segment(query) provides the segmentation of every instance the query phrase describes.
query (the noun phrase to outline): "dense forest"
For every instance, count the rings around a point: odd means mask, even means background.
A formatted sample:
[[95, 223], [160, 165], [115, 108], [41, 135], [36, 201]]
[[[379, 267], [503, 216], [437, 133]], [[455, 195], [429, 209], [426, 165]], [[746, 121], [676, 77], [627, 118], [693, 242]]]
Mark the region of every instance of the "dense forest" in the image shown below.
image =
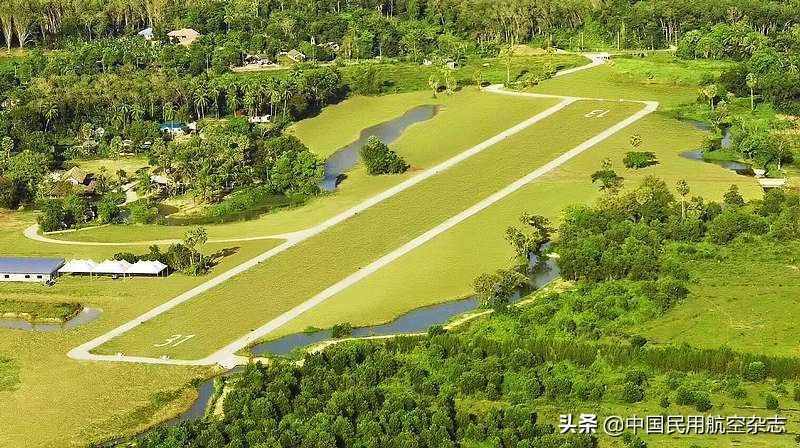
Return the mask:
[[504, 42], [525, 42], [544, 38], [557, 46], [571, 46], [570, 40], [591, 38], [632, 47], [663, 47], [676, 43], [684, 33], [710, 24], [747, 18], [754, 28], [764, 35], [785, 30], [798, 18], [797, 4], [791, 1], [687, 0], [649, 0], [635, 1], [589, 0], [557, 1], [553, 0], [459, 1], [424, 0], [343, 2], [339, 0], [292, 1], [152, 0], [90, 2], [85, 0], [39, 1], [9, 0], [0, 18], [6, 46], [34, 46], [62, 47], [76, 40], [91, 40], [134, 33], [145, 27], [153, 27], [158, 33], [173, 28], [190, 27], [215, 39], [220, 51], [225, 51], [225, 44], [239, 45], [273, 54], [305, 43], [338, 42], [348, 49], [349, 56], [368, 57], [375, 55], [424, 55], [432, 44], [443, 44], [489, 46]]

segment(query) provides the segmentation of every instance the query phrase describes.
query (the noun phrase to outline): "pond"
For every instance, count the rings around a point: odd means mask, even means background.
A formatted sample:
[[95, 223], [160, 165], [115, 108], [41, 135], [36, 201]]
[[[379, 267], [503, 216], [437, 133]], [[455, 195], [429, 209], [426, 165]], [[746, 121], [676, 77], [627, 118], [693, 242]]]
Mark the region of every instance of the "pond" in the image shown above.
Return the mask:
[[325, 178], [319, 187], [326, 191], [333, 191], [343, 179], [345, 173], [354, 167], [358, 161], [360, 148], [365, 145], [371, 136], [375, 136], [385, 143], [390, 144], [399, 138], [410, 125], [430, 119], [440, 111], [440, 105], [421, 105], [411, 109], [401, 116], [362, 130], [359, 139], [338, 150], [327, 159], [325, 167]]
[[701, 162], [714, 164], [726, 169], [733, 171], [740, 175], [747, 176], [754, 176], [755, 173], [750, 165], [742, 162], [721, 160], [712, 160], [704, 159], [702, 150], [689, 150], [680, 153], [680, 156], [692, 160], [700, 161]]
[[76, 316], [63, 323], [32, 323], [24, 320], [16, 319], [0, 319], [0, 328], [12, 329], [41, 332], [53, 332], [66, 330], [80, 326], [92, 321], [98, 318], [103, 311], [98, 308], [85, 307]]

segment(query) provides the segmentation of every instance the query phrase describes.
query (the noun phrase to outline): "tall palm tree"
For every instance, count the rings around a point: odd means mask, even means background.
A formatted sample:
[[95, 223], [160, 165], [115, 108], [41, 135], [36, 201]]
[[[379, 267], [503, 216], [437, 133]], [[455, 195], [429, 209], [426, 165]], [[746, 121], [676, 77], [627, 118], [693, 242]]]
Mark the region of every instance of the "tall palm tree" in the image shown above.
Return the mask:
[[750, 96], [751, 110], [754, 110], [754, 90], [757, 85], [757, 78], [755, 74], [751, 72], [746, 75], [746, 84], [750, 91]]

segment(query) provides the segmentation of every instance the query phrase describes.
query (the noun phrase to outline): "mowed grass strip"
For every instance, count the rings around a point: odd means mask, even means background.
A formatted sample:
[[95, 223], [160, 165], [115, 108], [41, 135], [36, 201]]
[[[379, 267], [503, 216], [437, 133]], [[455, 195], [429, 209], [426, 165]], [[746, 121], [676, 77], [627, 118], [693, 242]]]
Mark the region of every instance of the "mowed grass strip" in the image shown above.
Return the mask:
[[[408, 110], [420, 104], [438, 104], [443, 107], [439, 113], [429, 120], [411, 125], [391, 147], [404, 157], [416, 169], [423, 169], [434, 165], [500, 132], [557, 103], [555, 99], [534, 99], [487, 94], [474, 88], [467, 88], [453, 95], [440, 95], [434, 100], [430, 92], [353, 98], [331, 107], [318, 116], [298, 123], [293, 133], [308, 145], [318, 151], [331, 153], [356, 139], [362, 129], [402, 115]], [[319, 196], [301, 207], [277, 211], [253, 220], [206, 226], [210, 239], [244, 238], [296, 231], [315, 225], [414, 175], [414, 171], [398, 176], [368, 176], [359, 165], [349, 173], [347, 178], [333, 194]], [[187, 228], [179, 226], [141, 225], [118, 225], [48, 236], [54, 239], [90, 242], [131, 242], [157, 240], [182, 237]]]
[[[163, 355], [183, 359], [201, 358], [313, 296], [336, 282], [532, 171], [540, 166], [627, 117], [642, 108], [642, 104], [583, 101], [579, 102], [457, 165], [268, 260], [263, 264], [171, 310], [98, 348], [95, 352], [158, 357]], [[178, 344], [163, 344], [174, 335], [194, 336]], [[602, 117], [586, 118], [585, 114], [598, 109], [608, 109], [608, 113]]]

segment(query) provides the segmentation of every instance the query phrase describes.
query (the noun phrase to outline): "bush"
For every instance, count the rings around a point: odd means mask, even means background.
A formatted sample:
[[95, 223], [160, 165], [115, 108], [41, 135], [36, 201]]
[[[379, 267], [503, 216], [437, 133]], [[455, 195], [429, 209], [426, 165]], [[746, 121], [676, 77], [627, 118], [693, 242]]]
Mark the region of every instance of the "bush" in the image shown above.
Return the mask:
[[624, 385], [621, 397], [624, 402], [629, 403], [635, 403], [639, 402], [643, 400], [645, 395], [643, 387], [635, 383], [631, 382], [628, 382]]
[[331, 329], [331, 333], [332, 337], [336, 339], [348, 337], [352, 334], [353, 327], [350, 323], [344, 322], [346, 323], [341, 323], [334, 325]]
[[143, 200], [139, 200], [132, 203], [127, 206], [129, 213], [129, 220], [131, 223], [144, 224], [154, 223], [158, 217], [158, 208], [149, 205], [147, 201]]
[[766, 379], [767, 375], [767, 371], [766, 366], [763, 362], [759, 361], [755, 361], [750, 363], [746, 366], [744, 370], [743, 375], [747, 380], [755, 382], [760, 382]]
[[765, 407], [770, 410], [778, 410], [779, 406], [778, 398], [774, 395], [769, 393], [765, 395]]
[[360, 150], [360, 156], [367, 170], [370, 175], [395, 174], [404, 172], [410, 167], [398, 154], [393, 151], [377, 137], [371, 136], [368, 141]]
[[694, 398], [693, 403], [697, 411], [701, 412], [705, 412], [711, 409], [712, 405], [709, 394], [705, 392], [694, 392]]
[[655, 155], [653, 152], [645, 151], [646, 152], [638, 151], [631, 151], [626, 153], [623, 162], [626, 167], [632, 169], [641, 169], [658, 163]]
[[43, 202], [39, 207], [41, 212], [37, 217], [37, 221], [42, 231], [46, 232], [60, 230], [64, 228], [64, 222], [66, 215], [62, 201], [57, 199], [51, 199]]

